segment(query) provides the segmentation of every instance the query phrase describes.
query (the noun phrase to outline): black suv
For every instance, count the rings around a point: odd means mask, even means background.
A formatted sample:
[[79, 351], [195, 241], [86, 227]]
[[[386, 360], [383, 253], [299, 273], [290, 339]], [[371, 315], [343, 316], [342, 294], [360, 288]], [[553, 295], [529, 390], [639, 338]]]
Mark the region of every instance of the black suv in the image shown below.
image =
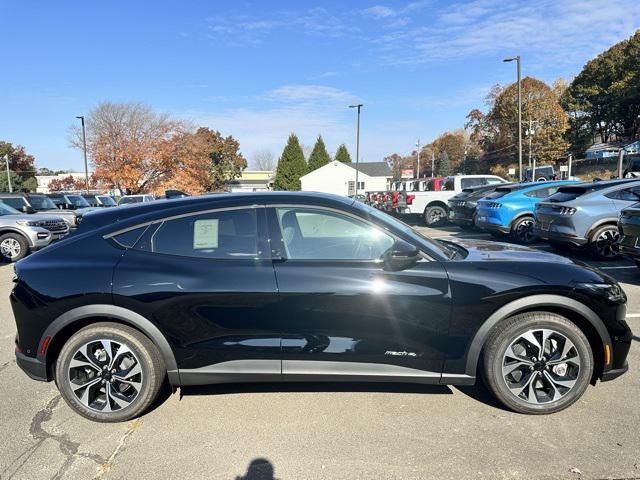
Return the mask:
[[613, 379], [625, 372], [632, 335], [625, 321], [626, 295], [611, 277], [563, 257], [518, 246], [487, 242], [448, 242], [429, 239], [385, 213], [348, 198], [318, 194], [274, 192], [191, 197], [87, 213], [76, 234], [17, 263], [11, 302], [17, 325], [16, 352], [17, 362], [31, 378], [55, 381], [66, 402], [81, 415], [97, 421], [124, 421], [145, 412], [166, 380], [173, 386], [233, 382], [310, 380], [404, 382], [471, 385], [480, 373], [491, 391], [506, 406], [518, 412], [537, 414], [556, 412], [574, 403], [592, 382]]

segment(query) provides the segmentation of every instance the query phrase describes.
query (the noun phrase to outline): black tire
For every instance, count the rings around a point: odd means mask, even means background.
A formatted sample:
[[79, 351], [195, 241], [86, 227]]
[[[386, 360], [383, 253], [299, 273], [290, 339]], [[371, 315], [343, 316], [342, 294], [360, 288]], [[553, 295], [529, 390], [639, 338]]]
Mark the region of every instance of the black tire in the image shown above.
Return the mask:
[[533, 244], [536, 240], [533, 230], [534, 218], [531, 216], [525, 216], [516, 220], [516, 221], [512, 226], [510, 235], [510, 239], [515, 242], [520, 244], [527, 245]]
[[424, 214], [424, 219], [427, 226], [432, 227], [443, 225], [446, 222], [448, 213], [445, 207], [437, 205], [426, 208]]
[[619, 239], [619, 232], [616, 224], [608, 224], [597, 228], [592, 234], [589, 240], [589, 244], [588, 248], [591, 255], [597, 259], [604, 260], [609, 260], [617, 258], [620, 254], [619, 247], [617, 243]]
[[26, 256], [29, 252], [29, 244], [26, 238], [22, 235], [18, 233], [7, 233], [0, 236], [0, 254], [4, 260], [11, 262], [16, 262]]
[[[84, 417], [97, 422], [121, 422], [130, 420], [139, 416], [145, 412], [156, 398], [165, 380], [166, 371], [162, 357], [153, 342], [140, 332], [128, 326], [106, 322], [88, 325], [76, 333], [65, 343], [56, 361], [55, 370], [56, 384], [63, 398], [71, 408]], [[73, 375], [84, 375], [84, 381], [98, 379], [91, 391], [98, 392], [93, 407], [84, 404], [78, 396], [84, 394], [84, 388], [76, 389], [77, 395], [72, 388], [70, 364], [74, 358], [82, 360], [87, 357], [78, 354], [78, 350], [89, 343], [91, 349], [101, 345], [100, 340], [105, 340], [127, 347], [132, 353], [130, 362], [136, 361], [133, 365], [139, 364], [141, 373], [130, 378], [141, 383], [139, 389], [125, 385], [113, 374], [114, 379], [105, 381], [104, 375], [109, 375], [109, 370], [103, 372], [100, 368], [109, 361], [102, 361], [92, 354], [91, 360], [98, 368], [89, 367], [72, 367]], [[118, 393], [118, 388], [128, 389], [133, 388], [130, 394], [133, 398], [128, 405], [120, 408], [116, 399], [122, 398], [111, 393], [111, 397], [107, 397], [106, 392], [112, 388]], [[112, 354], [117, 364], [125, 355], [118, 354], [120, 347]], [[104, 409], [107, 403], [112, 411], [106, 412], [96, 408], [102, 403]], [[100, 374], [91, 374], [99, 370]]]
[[[592, 377], [594, 366], [593, 352], [585, 335], [574, 323], [559, 315], [547, 312], [527, 312], [510, 318], [501, 323], [493, 329], [484, 347], [482, 368], [483, 378], [488, 388], [503, 405], [516, 412], [527, 414], [550, 414], [565, 409], [577, 401], [585, 391]], [[580, 365], [575, 374], [575, 378], [571, 378], [572, 386], [568, 391], [562, 387], [549, 391], [558, 392], [563, 391], [562, 396], [552, 401], [543, 390], [553, 383], [546, 378], [562, 379], [557, 376], [554, 369], [562, 366], [546, 365], [545, 353], [547, 344], [550, 350], [556, 340], [556, 351], [560, 351], [565, 344], [560, 345], [556, 339], [563, 337], [571, 342], [574, 346], [567, 357], [577, 353]], [[509, 346], [514, 352], [517, 348], [511, 344], [522, 339], [521, 335], [531, 331], [537, 340], [541, 340], [540, 332], [544, 329], [555, 331], [544, 344], [543, 359], [532, 365], [523, 365], [521, 370], [514, 370], [514, 374], [503, 375], [503, 369], [513, 365], [513, 360], [506, 364], [506, 353]], [[523, 375], [519, 378], [520, 383], [512, 383], [516, 391], [531, 378], [531, 383], [518, 396], [507, 384], [515, 378], [508, 375]], [[539, 351], [533, 347], [530, 352], [523, 353], [521, 358], [529, 360], [535, 357], [526, 357], [529, 353]], [[535, 400], [529, 401], [521, 396], [529, 397], [533, 385]], [[576, 367], [564, 362], [567, 372]], [[551, 352], [552, 359], [557, 357]]]

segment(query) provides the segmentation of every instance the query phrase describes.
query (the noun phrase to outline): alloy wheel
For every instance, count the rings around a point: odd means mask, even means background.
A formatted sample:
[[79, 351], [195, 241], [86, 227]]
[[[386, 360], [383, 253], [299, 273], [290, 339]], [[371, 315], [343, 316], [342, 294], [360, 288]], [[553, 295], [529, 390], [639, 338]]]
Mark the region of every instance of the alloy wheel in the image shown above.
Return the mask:
[[534, 240], [533, 229], [533, 225], [534, 223], [532, 219], [527, 218], [519, 223], [516, 228], [516, 236], [517, 240], [523, 243], [530, 243]]
[[532, 404], [545, 404], [558, 401], [571, 391], [578, 379], [581, 367], [581, 361], [579, 353], [573, 342], [563, 334], [555, 330], [547, 329], [533, 329], [519, 335], [508, 347], [503, 355], [502, 366], [502, 376], [510, 392], [520, 400]]
[[439, 208], [433, 208], [429, 213], [429, 220], [430, 224], [437, 224], [442, 221], [442, 219], [446, 217], [446, 212], [443, 210]]
[[7, 258], [13, 259], [18, 257], [20, 254], [22, 249], [20, 243], [16, 239], [12, 238], [5, 238], [0, 245], [0, 253]]
[[598, 255], [603, 258], [612, 258], [619, 255], [619, 248], [618, 243], [620, 235], [617, 229], [611, 228], [603, 231], [595, 238], [595, 249]]
[[140, 363], [133, 351], [125, 344], [112, 340], [100, 339], [83, 344], [73, 355], [68, 368], [68, 379], [70, 387], [78, 401], [86, 408], [103, 413], [118, 411], [131, 405], [140, 393], [143, 383], [143, 375]]

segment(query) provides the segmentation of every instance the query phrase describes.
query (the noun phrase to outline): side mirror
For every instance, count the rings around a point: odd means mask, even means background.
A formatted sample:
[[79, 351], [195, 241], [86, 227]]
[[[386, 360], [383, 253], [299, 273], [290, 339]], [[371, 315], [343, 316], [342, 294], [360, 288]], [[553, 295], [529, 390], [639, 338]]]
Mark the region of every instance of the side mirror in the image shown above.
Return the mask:
[[396, 240], [392, 247], [385, 253], [383, 257], [385, 268], [386, 269], [394, 271], [403, 270], [413, 266], [420, 258], [420, 253], [418, 248], [414, 245], [403, 240]]
[[30, 206], [24, 205], [22, 208], [22, 210], [24, 213], [31, 214], [35, 213], [35, 209], [34, 208]]

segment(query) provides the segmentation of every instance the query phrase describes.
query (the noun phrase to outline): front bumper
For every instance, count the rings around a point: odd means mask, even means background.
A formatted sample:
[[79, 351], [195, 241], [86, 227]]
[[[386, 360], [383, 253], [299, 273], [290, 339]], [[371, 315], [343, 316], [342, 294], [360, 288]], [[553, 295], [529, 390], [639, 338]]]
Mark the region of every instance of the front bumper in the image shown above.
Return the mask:
[[16, 350], [15, 354], [16, 358], [16, 362], [19, 367], [31, 378], [38, 381], [48, 381], [47, 369], [45, 364], [36, 358], [29, 357]]
[[627, 362], [620, 368], [613, 369], [603, 372], [601, 380], [604, 382], [613, 380], [626, 373], [629, 367]]

